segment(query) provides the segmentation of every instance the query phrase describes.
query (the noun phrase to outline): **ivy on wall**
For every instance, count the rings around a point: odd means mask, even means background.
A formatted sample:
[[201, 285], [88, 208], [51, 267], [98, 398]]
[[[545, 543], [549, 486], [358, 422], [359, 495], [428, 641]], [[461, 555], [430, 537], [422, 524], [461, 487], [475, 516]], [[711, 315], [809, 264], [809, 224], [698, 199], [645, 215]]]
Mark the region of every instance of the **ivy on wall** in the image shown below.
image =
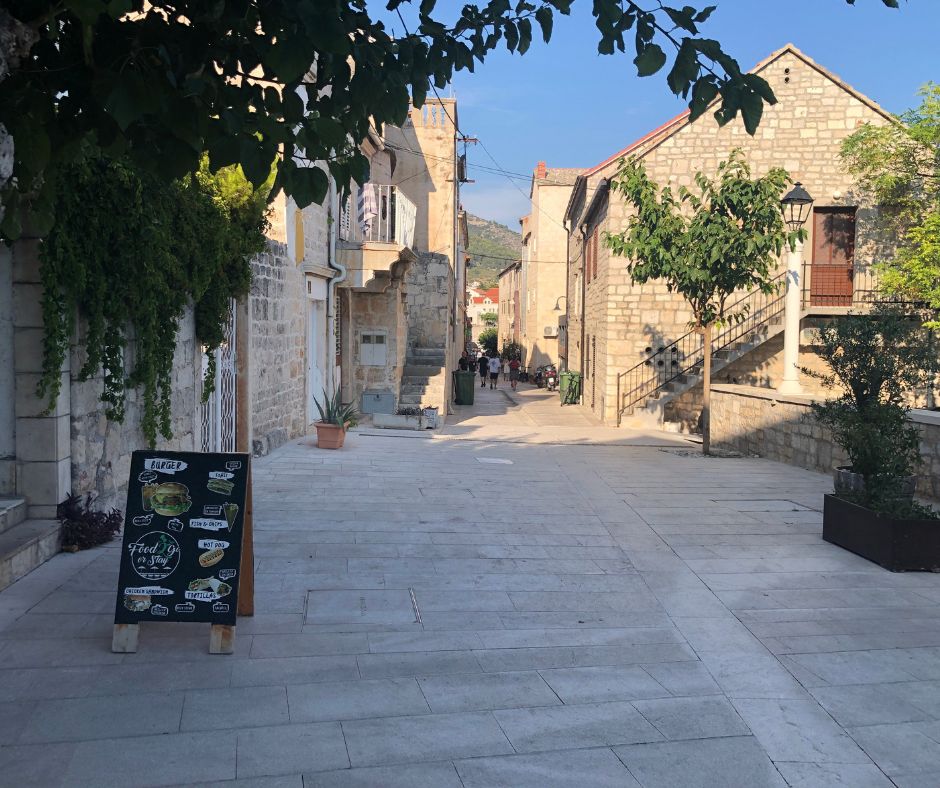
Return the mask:
[[[222, 343], [229, 299], [247, 295], [251, 279], [249, 257], [264, 249], [266, 189], [254, 190], [237, 168], [225, 168], [211, 175], [205, 162], [198, 173], [181, 181], [167, 182], [127, 162], [90, 155], [68, 167], [57, 191], [57, 222], [40, 247], [45, 335], [43, 370], [37, 394], [53, 403], [60, 391], [62, 365], [67, 356], [78, 316], [84, 317], [84, 334], [79, 338], [86, 354], [76, 377], [84, 381], [103, 371], [103, 400], [107, 419], [124, 421], [127, 389], [142, 391], [142, 432], [152, 447], [158, 434], [171, 439], [171, 400], [174, 352], [181, 319], [190, 303], [194, 306], [196, 338], [209, 353]], [[203, 395], [211, 394], [214, 369], [211, 362]]]

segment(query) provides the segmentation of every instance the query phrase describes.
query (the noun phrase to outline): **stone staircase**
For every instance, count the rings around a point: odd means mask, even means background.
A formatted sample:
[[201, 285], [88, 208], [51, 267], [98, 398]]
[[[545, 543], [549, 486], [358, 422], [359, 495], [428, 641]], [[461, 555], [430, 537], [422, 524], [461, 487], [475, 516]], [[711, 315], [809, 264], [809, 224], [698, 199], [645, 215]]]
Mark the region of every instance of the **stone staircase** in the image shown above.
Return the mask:
[[60, 523], [56, 520], [26, 519], [27, 506], [23, 498], [0, 498], [0, 590], [10, 585], [59, 552], [60, 546]]
[[[690, 331], [676, 340], [655, 350], [643, 361], [617, 375], [617, 424], [646, 428], [663, 427], [666, 406], [702, 382], [705, 353], [701, 332]], [[756, 290], [747, 293], [728, 307], [728, 314], [741, 316], [717, 328], [711, 340], [712, 354], [712, 378], [726, 367], [783, 332], [785, 312], [785, 271], [773, 279], [773, 287], [767, 292]]]
[[399, 400], [399, 407], [437, 406], [442, 416], [446, 413], [445, 407], [446, 379], [446, 353], [444, 348], [422, 347], [413, 347], [408, 350], [402, 377]]
[[[677, 376], [654, 391], [642, 405], [638, 405], [628, 419], [622, 423], [627, 426], [646, 427], [663, 426], [666, 407], [683, 394], [702, 383], [703, 377], [703, 364], [699, 362], [683, 374]], [[783, 317], [780, 315], [769, 320], [743, 339], [721, 350], [714, 351], [712, 359], [712, 381], [717, 373], [774, 337], [782, 333], [784, 329]]]

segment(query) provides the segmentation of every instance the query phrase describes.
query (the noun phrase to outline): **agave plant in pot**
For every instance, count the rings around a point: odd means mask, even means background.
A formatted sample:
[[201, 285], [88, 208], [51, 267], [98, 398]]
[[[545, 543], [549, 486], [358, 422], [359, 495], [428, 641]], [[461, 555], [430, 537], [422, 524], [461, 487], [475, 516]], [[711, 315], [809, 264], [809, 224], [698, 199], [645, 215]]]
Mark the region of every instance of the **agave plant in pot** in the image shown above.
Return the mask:
[[834, 441], [843, 449], [851, 464], [834, 469], [834, 494], [825, 496], [823, 538], [894, 570], [931, 569], [940, 568], [940, 531], [934, 510], [913, 500], [917, 470], [921, 463], [919, 433], [906, 417], [912, 393], [927, 382], [935, 361], [922, 333], [922, 322], [896, 305], [878, 303], [869, 315], [850, 315], [818, 329], [819, 354], [829, 368], [829, 374], [803, 370], [839, 392], [833, 399], [812, 404], [818, 422], [831, 430]]
[[344, 444], [346, 431], [348, 427], [356, 423], [359, 415], [353, 405], [342, 403], [339, 391], [334, 392], [331, 397], [324, 389], [322, 401], [316, 400], [316, 406], [320, 415], [320, 421], [315, 423], [318, 447], [326, 449], [340, 449]]

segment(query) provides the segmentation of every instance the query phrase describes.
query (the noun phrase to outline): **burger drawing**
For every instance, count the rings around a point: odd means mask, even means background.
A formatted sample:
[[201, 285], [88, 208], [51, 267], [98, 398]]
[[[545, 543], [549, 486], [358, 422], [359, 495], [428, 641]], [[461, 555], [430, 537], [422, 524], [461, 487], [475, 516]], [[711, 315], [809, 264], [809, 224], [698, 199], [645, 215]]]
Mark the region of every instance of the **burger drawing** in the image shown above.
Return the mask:
[[175, 517], [187, 512], [192, 504], [188, 489], [185, 485], [175, 482], [166, 482], [159, 485], [151, 496], [151, 505], [154, 512], [161, 515]]

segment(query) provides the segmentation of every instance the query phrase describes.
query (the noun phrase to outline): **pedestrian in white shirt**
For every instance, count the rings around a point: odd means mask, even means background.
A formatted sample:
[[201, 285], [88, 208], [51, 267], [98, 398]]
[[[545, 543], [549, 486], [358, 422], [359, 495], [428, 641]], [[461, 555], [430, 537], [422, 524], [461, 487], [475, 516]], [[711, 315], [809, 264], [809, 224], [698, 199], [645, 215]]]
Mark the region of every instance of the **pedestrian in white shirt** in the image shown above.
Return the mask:
[[496, 389], [498, 382], [499, 374], [501, 367], [501, 361], [498, 355], [495, 352], [489, 359], [490, 389]]
[[503, 381], [506, 382], [509, 380], [509, 374], [510, 370], [509, 363], [509, 359], [505, 358], [502, 362]]

